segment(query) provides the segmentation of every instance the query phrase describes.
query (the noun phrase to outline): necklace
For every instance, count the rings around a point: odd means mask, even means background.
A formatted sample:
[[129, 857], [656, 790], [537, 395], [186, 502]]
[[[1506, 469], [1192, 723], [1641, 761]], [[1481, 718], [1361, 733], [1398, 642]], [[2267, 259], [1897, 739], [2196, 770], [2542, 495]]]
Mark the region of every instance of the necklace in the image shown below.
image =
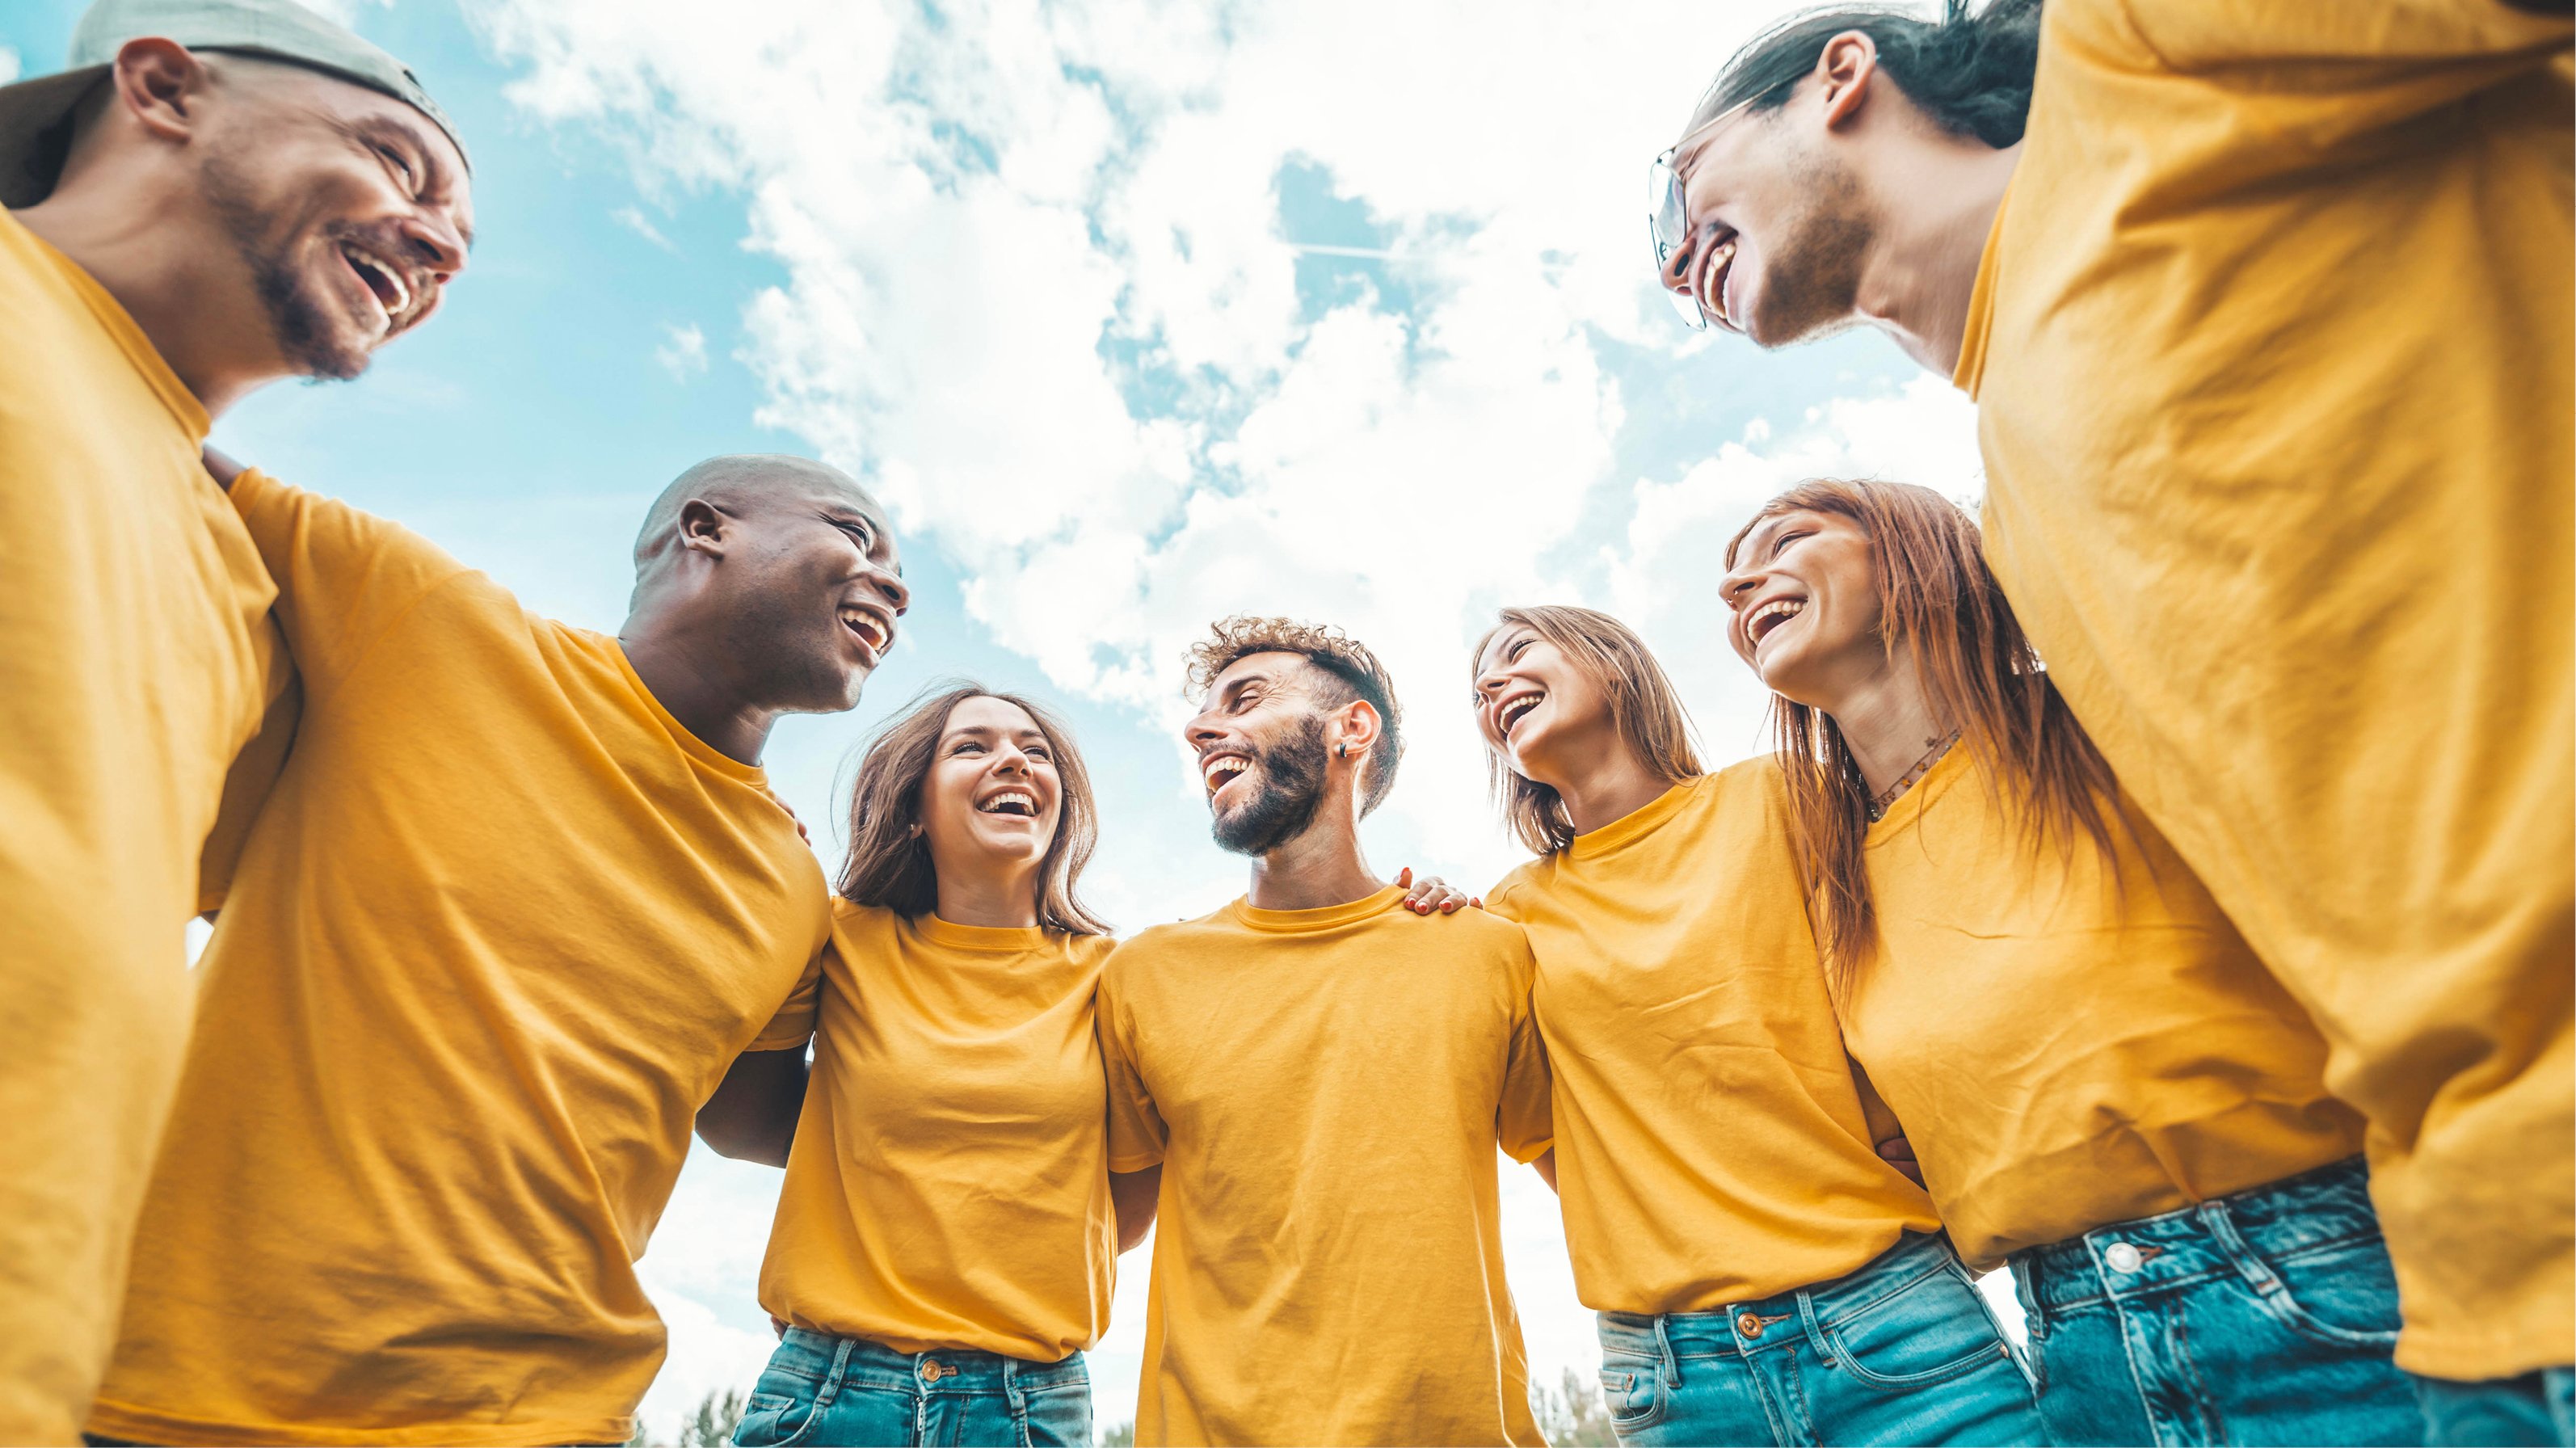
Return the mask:
[[1888, 807], [1911, 786], [1918, 781], [1942, 758], [1961, 736], [1960, 731], [1954, 728], [1947, 736], [1929, 742], [1930, 746], [1918, 760], [1886, 788], [1871, 797], [1866, 805], [1868, 817], [1873, 823], [1882, 819]]

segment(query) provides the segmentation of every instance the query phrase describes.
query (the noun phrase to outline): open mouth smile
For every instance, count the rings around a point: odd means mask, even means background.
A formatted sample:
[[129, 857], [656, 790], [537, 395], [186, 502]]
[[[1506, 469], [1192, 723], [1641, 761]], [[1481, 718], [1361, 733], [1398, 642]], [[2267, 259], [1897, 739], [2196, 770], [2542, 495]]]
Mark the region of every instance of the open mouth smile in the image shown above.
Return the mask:
[[420, 293], [407, 269], [359, 243], [342, 240], [338, 248], [345, 263], [363, 284], [383, 315], [382, 334], [389, 335], [402, 325]]
[[1014, 788], [1000, 791], [977, 805], [978, 812], [1036, 819], [1039, 812], [1037, 801], [1032, 793], [1023, 789]]
[[1241, 775], [1248, 773], [1252, 762], [1241, 754], [1224, 753], [1205, 756], [1201, 763], [1204, 786], [1211, 801], [1228, 784]]
[[1701, 269], [1699, 302], [1704, 313], [1729, 330], [1742, 334], [1745, 329], [1732, 313], [1727, 302], [1726, 286], [1738, 249], [1738, 238], [1732, 232], [1714, 246]]
[[1757, 652], [1764, 640], [1807, 609], [1808, 599], [1796, 597], [1781, 597], [1761, 604], [1744, 617], [1742, 626], [1748, 642]]
[[1546, 699], [1544, 690], [1533, 690], [1507, 699], [1498, 706], [1495, 715], [1497, 731], [1508, 740], [1520, 721]]
[[866, 648], [872, 660], [880, 659], [893, 640], [893, 627], [891, 621], [868, 609], [845, 606], [840, 613], [841, 622]]

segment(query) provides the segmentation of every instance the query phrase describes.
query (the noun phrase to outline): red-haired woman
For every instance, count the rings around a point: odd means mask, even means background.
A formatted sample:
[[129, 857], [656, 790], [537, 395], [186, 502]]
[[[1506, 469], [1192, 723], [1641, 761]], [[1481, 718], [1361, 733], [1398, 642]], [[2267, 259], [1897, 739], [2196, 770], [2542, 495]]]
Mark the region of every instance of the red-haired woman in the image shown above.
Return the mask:
[[1985, 564], [1968, 514], [1927, 488], [1817, 480], [1775, 497], [1728, 546], [1730, 643], [1774, 692], [1791, 825], [1847, 1046], [1900, 1118], [1953, 1242], [1972, 1265], [2012, 1264], [2027, 1313], [2043, 1418], [2057, 1443], [2415, 1443], [2423, 1431], [2413, 1391], [2390, 1357], [2399, 1327], [2394, 1282], [2368, 1194], [2360, 1118], [2325, 1092], [2322, 1040], [2171, 849], [2130, 805], [2030, 648]]

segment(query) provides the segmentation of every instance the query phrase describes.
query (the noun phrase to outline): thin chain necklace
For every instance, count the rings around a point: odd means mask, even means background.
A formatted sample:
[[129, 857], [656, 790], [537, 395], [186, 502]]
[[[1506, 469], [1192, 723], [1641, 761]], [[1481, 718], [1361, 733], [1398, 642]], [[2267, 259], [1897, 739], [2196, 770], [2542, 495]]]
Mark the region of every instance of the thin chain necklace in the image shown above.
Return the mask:
[[1961, 736], [1961, 732], [1955, 728], [1946, 736], [1929, 742], [1930, 747], [1916, 762], [1886, 788], [1871, 797], [1866, 804], [1868, 818], [1873, 822], [1880, 821], [1891, 804], [1941, 760]]

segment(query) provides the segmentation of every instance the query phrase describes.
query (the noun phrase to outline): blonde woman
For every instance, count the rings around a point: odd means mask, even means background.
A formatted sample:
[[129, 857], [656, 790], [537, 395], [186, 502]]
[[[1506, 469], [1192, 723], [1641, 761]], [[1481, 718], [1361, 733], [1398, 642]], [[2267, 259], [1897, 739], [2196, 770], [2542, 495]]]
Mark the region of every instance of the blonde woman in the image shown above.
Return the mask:
[[2042, 1416], [2055, 1443], [2411, 1443], [2424, 1432], [2409, 1381], [2390, 1362], [2399, 1324], [2391, 1269], [2368, 1195], [2360, 1118], [2324, 1090], [2322, 1040], [2172, 850], [2134, 808], [2042, 669], [1983, 560], [1971, 518], [1930, 489], [1818, 480], [1767, 503], [1727, 549], [1731, 644], [1775, 692], [1792, 837], [1813, 896], [1846, 1044], [1902, 1120], [1953, 1242], [1975, 1267], [2012, 1263], [2027, 1312]]
[[1523, 925], [1536, 958], [1534, 1009], [1554, 1070], [1555, 1175], [1580, 1299], [1600, 1312], [1604, 1393], [1623, 1444], [1997, 1444], [2037, 1439], [2029, 1382], [1940, 1230], [1929, 1199], [1873, 1148], [1872, 1103], [1844, 1053], [1789, 850], [1780, 772], [1766, 760], [1704, 773], [1670, 682], [1643, 643], [1620, 622], [1587, 609], [1509, 608], [1475, 651], [1474, 700], [1497, 791], [1514, 831], [1537, 855], [1488, 895], [1488, 908]]
[[[823, 969], [735, 1067], [700, 1116], [699, 1131], [717, 1151], [788, 1168], [759, 1291], [783, 1338], [753, 1390], [737, 1444], [1092, 1443], [1091, 1397], [1083, 1353], [1106, 1327], [1116, 1254], [1141, 1240], [1153, 1217], [1158, 1170], [1113, 1176], [1106, 1157], [1104, 1072], [1094, 1030], [1094, 991], [1112, 938], [1075, 896], [1098, 819], [1087, 774], [1065, 728], [1030, 700], [963, 684], [926, 697], [884, 730], [863, 756], [851, 804], [851, 840]], [[809, 1032], [815, 1048], [809, 1083], [803, 1044]]]

